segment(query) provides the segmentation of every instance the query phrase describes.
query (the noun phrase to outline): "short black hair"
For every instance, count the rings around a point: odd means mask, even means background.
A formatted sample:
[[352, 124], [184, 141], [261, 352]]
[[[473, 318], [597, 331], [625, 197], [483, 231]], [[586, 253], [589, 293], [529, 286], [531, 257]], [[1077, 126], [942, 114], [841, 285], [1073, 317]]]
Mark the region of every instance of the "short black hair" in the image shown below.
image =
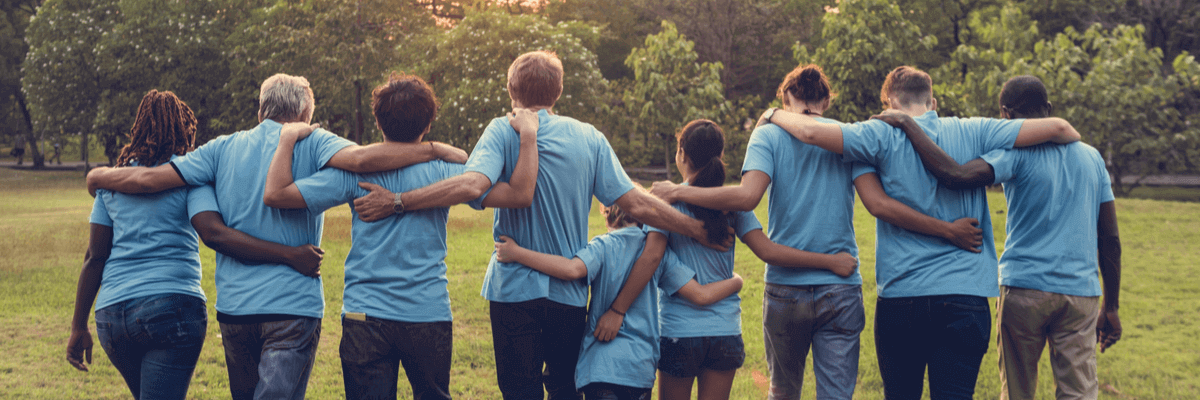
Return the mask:
[[372, 93], [372, 109], [378, 125], [387, 139], [396, 142], [414, 142], [425, 133], [436, 116], [439, 105], [438, 101], [432, 90], [424, 80], [414, 75], [392, 72], [387, 82], [375, 88]]
[[999, 97], [999, 102], [1001, 109], [1007, 111], [1011, 118], [1034, 117], [1044, 117], [1049, 115], [1050, 107], [1047, 91], [1042, 81], [1035, 76], [1027, 75], [1021, 75], [1009, 79], [1004, 85]]

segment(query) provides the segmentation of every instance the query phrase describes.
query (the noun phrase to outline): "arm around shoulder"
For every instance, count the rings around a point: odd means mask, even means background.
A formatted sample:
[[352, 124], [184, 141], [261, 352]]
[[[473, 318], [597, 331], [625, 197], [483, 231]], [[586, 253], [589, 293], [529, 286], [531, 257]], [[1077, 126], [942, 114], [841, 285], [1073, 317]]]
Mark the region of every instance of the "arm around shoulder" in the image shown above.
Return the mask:
[[1052, 117], [1050, 118], [1028, 119], [1022, 122], [1014, 147], [1025, 147], [1032, 146], [1048, 142], [1063, 144], [1075, 142], [1080, 140], [1081, 136], [1068, 121], [1061, 118]]
[[154, 167], [130, 167], [110, 168], [102, 167], [93, 169], [87, 173], [87, 186], [89, 191], [94, 197], [96, 189], [105, 189], [123, 193], [137, 194], [157, 192], [186, 185], [184, 180], [170, 163], [165, 163]]
[[693, 279], [686, 284], [677, 292], [679, 296], [697, 305], [704, 306], [710, 305], [728, 297], [740, 291], [743, 285], [743, 278], [735, 272], [731, 278], [702, 285]]

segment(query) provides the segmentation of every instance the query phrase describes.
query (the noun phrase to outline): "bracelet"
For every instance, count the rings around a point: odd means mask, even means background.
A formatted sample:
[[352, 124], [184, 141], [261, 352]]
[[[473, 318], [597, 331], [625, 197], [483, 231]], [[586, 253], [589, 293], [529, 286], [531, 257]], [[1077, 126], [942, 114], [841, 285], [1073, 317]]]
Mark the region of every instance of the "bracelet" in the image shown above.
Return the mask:
[[627, 314], [624, 312], [619, 311], [614, 308], [610, 307], [608, 310], [613, 312], [623, 317]]

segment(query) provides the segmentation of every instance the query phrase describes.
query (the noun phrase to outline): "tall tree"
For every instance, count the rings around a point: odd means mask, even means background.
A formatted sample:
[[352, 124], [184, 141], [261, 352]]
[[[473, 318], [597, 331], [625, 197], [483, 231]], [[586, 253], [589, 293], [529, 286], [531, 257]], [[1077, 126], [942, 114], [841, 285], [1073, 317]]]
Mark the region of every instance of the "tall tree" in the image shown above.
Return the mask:
[[33, 133], [31, 116], [29, 112], [25, 94], [21, 91], [22, 66], [29, 48], [25, 40], [26, 31], [41, 2], [40, 0], [7, 0], [0, 3], [0, 122], [7, 128], [2, 133], [12, 141], [25, 140], [31, 144], [28, 149], [35, 168], [43, 166], [43, 157], [37, 146]]

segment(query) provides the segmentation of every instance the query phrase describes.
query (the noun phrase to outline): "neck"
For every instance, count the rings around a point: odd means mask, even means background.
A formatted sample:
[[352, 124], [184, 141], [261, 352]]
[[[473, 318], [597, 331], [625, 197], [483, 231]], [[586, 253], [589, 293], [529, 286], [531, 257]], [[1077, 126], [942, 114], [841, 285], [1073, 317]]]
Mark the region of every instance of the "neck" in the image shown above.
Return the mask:
[[808, 115], [814, 117], [821, 116], [826, 109], [824, 102], [798, 102], [798, 101], [784, 107], [784, 110], [789, 112]]
[[926, 105], [922, 104], [920, 105], [911, 105], [907, 107], [893, 107], [890, 109], [896, 110], [913, 117], [919, 116], [924, 114], [932, 110]]
[[630, 223], [616, 226], [611, 225], [607, 226], [608, 230], [608, 232], [611, 232], [622, 229], [627, 227], [634, 226], [634, 224]]

